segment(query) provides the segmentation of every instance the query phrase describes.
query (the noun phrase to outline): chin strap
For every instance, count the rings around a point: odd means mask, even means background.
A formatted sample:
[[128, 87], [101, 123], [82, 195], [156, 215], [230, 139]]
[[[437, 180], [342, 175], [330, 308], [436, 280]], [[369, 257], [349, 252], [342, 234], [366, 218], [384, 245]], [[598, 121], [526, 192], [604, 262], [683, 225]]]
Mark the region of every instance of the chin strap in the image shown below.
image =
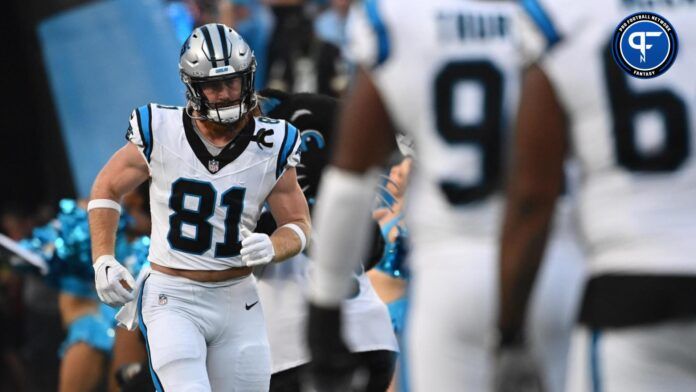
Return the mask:
[[[212, 117], [204, 115], [198, 111], [194, 108], [192, 103], [189, 101], [185, 108], [185, 113], [192, 119], [204, 121], [208, 121], [225, 124], [231, 124], [236, 122], [243, 118], [244, 114], [248, 113], [249, 111], [242, 113], [240, 105], [235, 105], [239, 107], [240, 114], [234, 121], [230, 121], [218, 120]], [[220, 118], [218, 109], [211, 109], [208, 107], [205, 108], [209, 111], [216, 111], [218, 114], [218, 118]], [[198, 112], [198, 115], [194, 114]]]
[[[207, 109], [208, 116], [207, 118], [211, 121], [227, 124], [231, 124], [236, 122], [240, 120], [247, 111], [242, 111], [243, 102], [237, 105], [220, 108], [211, 108], [206, 105]], [[226, 119], [221, 116], [221, 112], [232, 112], [236, 110], [237, 113], [236, 117], [232, 118]], [[210, 116], [211, 113], [215, 113], [217, 116], [217, 120]]]
[[192, 119], [207, 121], [207, 118], [200, 116], [195, 116], [194, 113], [195, 109], [192, 106], [191, 102], [189, 101], [186, 106], [184, 110], [188, 117]]

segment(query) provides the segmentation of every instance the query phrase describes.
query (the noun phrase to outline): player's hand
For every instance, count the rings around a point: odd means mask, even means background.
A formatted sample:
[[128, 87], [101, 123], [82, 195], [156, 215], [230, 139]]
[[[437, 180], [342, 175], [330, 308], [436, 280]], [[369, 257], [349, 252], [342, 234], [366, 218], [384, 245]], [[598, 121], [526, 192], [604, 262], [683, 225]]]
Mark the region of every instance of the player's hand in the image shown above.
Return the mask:
[[95, 262], [93, 266], [95, 273], [95, 286], [100, 300], [110, 306], [121, 306], [134, 299], [132, 291], [135, 286], [135, 280], [125, 267], [118, 262], [112, 255], [101, 255]]
[[351, 392], [364, 390], [367, 380], [367, 374], [359, 368], [358, 359], [350, 353], [341, 336], [341, 313], [340, 308], [325, 308], [310, 303], [308, 322], [308, 344], [312, 360], [307, 367], [308, 371], [302, 379], [302, 392]]
[[267, 234], [259, 233], [253, 233], [243, 227], [241, 231], [244, 238], [241, 244], [242, 246], [240, 253], [242, 257], [242, 261], [245, 266], [252, 267], [269, 263], [274, 259], [275, 253], [271, 239]]
[[495, 392], [540, 392], [544, 391], [543, 383], [541, 377], [540, 369], [536, 360], [531, 354], [524, 344], [515, 344], [517, 345], [503, 346], [499, 348], [496, 357], [494, 380], [495, 388]]

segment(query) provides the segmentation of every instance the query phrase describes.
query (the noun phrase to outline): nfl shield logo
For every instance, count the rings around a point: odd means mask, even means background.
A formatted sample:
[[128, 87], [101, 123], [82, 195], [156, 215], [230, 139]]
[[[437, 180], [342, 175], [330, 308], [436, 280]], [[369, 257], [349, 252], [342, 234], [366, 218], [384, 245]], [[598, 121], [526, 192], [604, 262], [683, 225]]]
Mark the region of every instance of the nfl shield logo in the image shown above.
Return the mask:
[[167, 304], [168, 300], [167, 296], [164, 294], [159, 294], [159, 298], [158, 301], [159, 305], [163, 305]]
[[208, 163], [208, 168], [210, 172], [214, 173], [218, 171], [219, 169], [219, 163], [217, 160], [213, 159], [210, 159]]

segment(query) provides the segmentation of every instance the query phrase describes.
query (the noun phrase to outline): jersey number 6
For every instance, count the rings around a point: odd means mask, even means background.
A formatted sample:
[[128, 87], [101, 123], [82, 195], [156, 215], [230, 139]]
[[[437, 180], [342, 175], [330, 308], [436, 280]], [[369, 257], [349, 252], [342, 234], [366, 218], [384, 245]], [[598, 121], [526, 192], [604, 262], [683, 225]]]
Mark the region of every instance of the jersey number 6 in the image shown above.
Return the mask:
[[[610, 46], [606, 46], [604, 53], [604, 68], [612, 116], [612, 127], [615, 143], [614, 147], [617, 163], [631, 172], [656, 173], [674, 172], [688, 159], [690, 147], [687, 108], [683, 100], [674, 92], [667, 88], [658, 88], [642, 91], [635, 91], [631, 89], [628, 81], [629, 77], [625, 75], [614, 62], [611, 56]], [[662, 122], [663, 142], [659, 147], [647, 150], [639, 148], [638, 135], [641, 116], [645, 114], [657, 114]]]

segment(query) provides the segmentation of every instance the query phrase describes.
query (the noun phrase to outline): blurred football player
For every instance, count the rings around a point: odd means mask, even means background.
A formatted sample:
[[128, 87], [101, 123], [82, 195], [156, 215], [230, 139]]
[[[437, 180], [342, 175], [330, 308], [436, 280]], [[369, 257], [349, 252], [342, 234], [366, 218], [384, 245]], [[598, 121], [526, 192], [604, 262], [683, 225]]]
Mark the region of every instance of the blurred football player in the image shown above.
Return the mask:
[[606, 1], [563, 1], [536, 2], [538, 31], [526, 35], [533, 46], [550, 48], [524, 76], [501, 246], [502, 289], [499, 326], [502, 334], [512, 341], [520, 334], [530, 291], [544, 251], [556, 200], [562, 187], [563, 161], [570, 154], [578, 159], [581, 174], [578, 212], [587, 253], [589, 276], [585, 284], [577, 330], [573, 334], [567, 391], [688, 391], [696, 389], [696, 353], [690, 348], [696, 345], [696, 243], [693, 238], [696, 227], [696, 164], [690, 155], [696, 130], [693, 122], [696, 115], [696, 81], [693, 77], [696, 55], [688, 50], [680, 51], [672, 67], [655, 79], [637, 79], [623, 72], [612, 57], [611, 42], [621, 20], [646, 8], [671, 22], [683, 49], [696, 46], [696, 5], [690, 2]]
[[[266, 317], [273, 362], [273, 373], [270, 390], [280, 392], [300, 391], [300, 384], [311, 358], [306, 347], [307, 289], [312, 262], [305, 254], [300, 254], [281, 264], [265, 266], [258, 270], [256, 275], [259, 280], [259, 293]], [[360, 267], [354, 276], [356, 286], [351, 298], [345, 301], [345, 318], [342, 327], [345, 332], [349, 349], [357, 361], [361, 362], [367, 370], [366, 391], [385, 391], [392, 377], [398, 347], [390, 322], [388, 310], [375, 293], [365, 273]], [[301, 161], [297, 168], [299, 182], [311, 207], [315, 202], [322, 171], [328, 160], [333, 145], [332, 130], [339, 101], [328, 96], [317, 94], [286, 94], [273, 90], [261, 91], [261, 107], [265, 113], [273, 117], [290, 121], [299, 129], [301, 137]], [[265, 214], [260, 225], [272, 230], [276, 224]], [[382, 250], [381, 246], [376, 248], [374, 254]]]
[[[133, 111], [126, 136], [129, 142], [112, 157], [95, 180], [89, 205], [96, 287], [101, 299], [112, 306], [124, 305], [133, 320], [137, 309], [140, 328], [146, 340], [153, 379], [157, 390], [268, 390], [271, 368], [270, 354], [263, 315], [251, 270], [255, 266], [284, 260], [301, 252], [311, 237], [307, 203], [297, 182], [295, 167], [299, 160], [300, 132], [285, 121], [253, 116], [251, 112], [258, 103], [254, 89], [255, 60], [251, 49], [237, 33], [222, 24], [208, 24], [194, 30], [182, 47], [179, 64], [181, 77], [187, 92], [186, 108], [149, 104]], [[125, 192], [150, 179], [150, 203], [153, 223], [149, 255], [152, 271], [137, 287], [132, 276], [114, 259], [113, 238], [120, 210], [118, 202]], [[268, 205], [279, 227], [270, 235], [253, 232], [264, 203]]]
[[[368, 209], [379, 167], [393, 148], [396, 131], [401, 129], [414, 139], [415, 158], [406, 215], [411, 242], [410, 265], [412, 273], [408, 323], [406, 327], [410, 385], [415, 390], [486, 390], [491, 386], [494, 352], [496, 347], [495, 322], [497, 275], [496, 257], [501, 195], [499, 189], [504, 176], [507, 130], [518, 98], [518, 74], [526, 59], [517, 44], [517, 6], [513, 3], [460, 1], [402, 2], [384, 0], [363, 2], [349, 23], [350, 53], [359, 66], [354, 87], [346, 104], [339, 129], [338, 150], [326, 175], [315, 217], [321, 242], [316, 244], [317, 275], [313, 293], [310, 336], [338, 314], [339, 299], [348, 290], [346, 274], [355, 260], [331, 260], [331, 254], [359, 254], [364, 248], [363, 228], [369, 221]], [[321, 352], [341, 345], [327, 334], [324, 341], [317, 341], [314, 349]], [[325, 372], [338, 371], [349, 364], [327, 360]]]

